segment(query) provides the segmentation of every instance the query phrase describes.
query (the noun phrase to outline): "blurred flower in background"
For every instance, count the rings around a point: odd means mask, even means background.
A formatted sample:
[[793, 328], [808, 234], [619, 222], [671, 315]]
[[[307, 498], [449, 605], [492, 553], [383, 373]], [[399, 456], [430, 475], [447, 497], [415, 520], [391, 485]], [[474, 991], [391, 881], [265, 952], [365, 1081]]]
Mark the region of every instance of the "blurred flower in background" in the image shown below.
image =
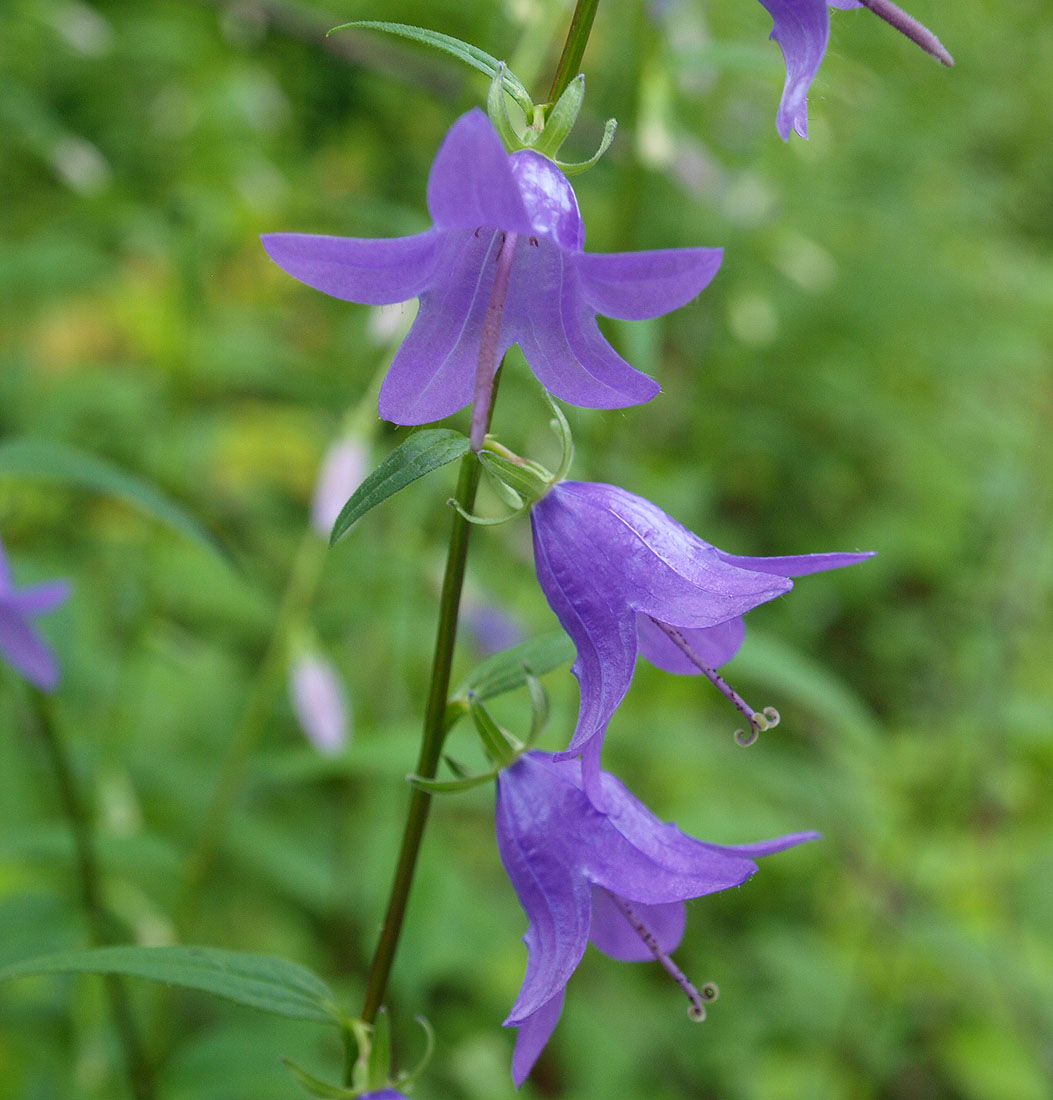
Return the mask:
[[54, 690], [59, 680], [59, 667], [54, 652], [31, 625], [30, 619], [55, 609], [69, 597], [70, 584], [64, 580], [46, 582], [18, 590], [15, 586], [2, 541], [0, 539], [0, 655], [21, 675], [37, 687], [46, 691]]
[[304, 648], [298, 652], [291, 662], [289, 684], [290, 698], [296, 718], [308, 740], [319, 753], [330, 756], [338, 753], [349, 743], [351, 731], [350, 709], [342, 679], [333, 664], [316, 649]]

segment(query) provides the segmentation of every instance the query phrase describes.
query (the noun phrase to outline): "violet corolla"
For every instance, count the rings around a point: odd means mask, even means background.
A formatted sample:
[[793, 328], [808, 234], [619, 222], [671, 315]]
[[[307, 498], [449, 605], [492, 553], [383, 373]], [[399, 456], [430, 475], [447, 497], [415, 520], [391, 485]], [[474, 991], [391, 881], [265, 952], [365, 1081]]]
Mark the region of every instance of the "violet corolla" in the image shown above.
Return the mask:
[[773, 710], [755, 712], [715, 671], [737, 653], [744, 637], [743, 613], [792, 589], [792, 577], [850, 565], [870, 557], [871, 553], [826, 553], [779, 557], [752, 557], [729, 554], [702, 540], [647, 500], [608, 484], [563, 481], [555, 485], [531, 510], [537, 576], [548, 602], [578, 649], [573, 671], [580, 683], [581, 704], [576, 729], [564, 757], [584, 751], [590, 790], [599, 766], [599, 750], [606, 727], [630, 686], [638, 653], [668, 672], [706, 675], [741, 711], [750, 727], [745, 740], [778, 720]]
[[850, 9], [865, 6], [946, 65], [953, 65], [953, 60], [934, 34], [888, 0], [759, 0], [773, 18], [774, 26], [770, 37], [778, 42], [785, 59], [786, 77], [777, 117], [777, 131], [785, 141], [792, 130], [805, 139], [808, 134], [807, 93], [825, 55], [830, 33], [829, 8]]
[[436, 154], [427, 185], [427, 203], [435, 227], [414, 236], [377, 240], [285, 233], [266, 235], [262, 242], [273, 260], [295, 278], [334, 297], [366, 304], [389, 304], [419, 296], [420, 310], [384, 381], [379, 399], [380, 416], [400, 424], [429, 423], [456, 412], [490, 387], [503, 353], [518, 343], [535, 375], [550, 392], [572, 404], [593, 408], [617, 408], [646, 402], [659, 391], [658, 383], [623, 360], [599, 332], [596, 314], [630, 320], [657, 317], [687, 303], [709, 283], [721, 263], [722, 249], [694, 248], [608, 254], [584, 253], [584, 226], [572, 186], [554, 162], [530, 149], [508, 154], [485, 113], [475, 108], [456, 121]]
[[0, 539], [0, 655], [23, 677], [42, 690], [51, 691], [57, 686], [59, 675], [58, 663], [52, 650], [31, 624], [31, 619], [55, 609], [68, 597], [71, 588], [65, 580], [46, 582], [16, 590], [2, 541]]
[[715, 986], [695, 987], [669, 957], [682, 940], [686, 918], [685, 900], [741, 885], [757, 871], [755, 859], [818, 837], [814, 832], [799, 833], [751, 845], [725, 846], [702, 842], [661, 821], [608, 772], [599, 772], [605, 809], [597, 809], [584, 790], [581, 763], [532, 750], [498, 776], [496, 827], [501, 859], [530, 922], [524, 938], [529, 953], [522, 989], [504, 1025], [519, 1028], [513, 1058], [513, 1078], [521, 1086], [554, 1030], [562, 1010], [565, 986], [582, 958], [589, 940], [606, 955], [622, 961], [657, 960], [688, 997], [692, 1019], [705, 1018], [704, 1003], [715, 996]]

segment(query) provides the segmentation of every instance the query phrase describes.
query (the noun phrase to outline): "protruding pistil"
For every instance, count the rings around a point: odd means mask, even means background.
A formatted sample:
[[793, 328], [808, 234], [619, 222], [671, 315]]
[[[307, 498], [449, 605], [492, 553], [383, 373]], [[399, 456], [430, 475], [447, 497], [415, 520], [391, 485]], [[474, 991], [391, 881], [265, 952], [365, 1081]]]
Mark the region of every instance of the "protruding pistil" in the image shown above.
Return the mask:
[[895, 29], [910, 39], [925, 51], [948, 67], [953, 66], [954, 60], [934, 33], [890, 0], [859, 0], [864, 6]]
[[659, 944], [657, 939], [626, 899], [608, 891], [608, 895], [660, 964], [688, 997], [689, 1003], [688, 1015], [692, 1020], [700, 1022], [706, 1018], [705, 1004], [716, 999], [719, 991], [714, 982], [704, 984], [701, 991], [695, 987]]

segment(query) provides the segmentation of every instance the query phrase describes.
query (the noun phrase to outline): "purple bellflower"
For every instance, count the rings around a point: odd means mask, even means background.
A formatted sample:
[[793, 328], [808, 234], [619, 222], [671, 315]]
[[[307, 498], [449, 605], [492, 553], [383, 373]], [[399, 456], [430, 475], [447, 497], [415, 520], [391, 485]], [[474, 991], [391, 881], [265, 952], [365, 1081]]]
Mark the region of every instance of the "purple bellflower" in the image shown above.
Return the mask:
[[757, 871], [755, 859], [818, 837], [818, 833], [799, 833], [751, 845], [727, 847], [700, 841], [661, 821], [608, 772], [599, 773], [605, 807], [601, 812], [584, 792], [580, 760], [565, 760], [533, 750], [499, 773], [496, 818], [497, 838], [502, 861], [530, 923], [524, 938], [529, 953], [522, 989], [504, 1025], [519, 1028], [513, 1058], [513, 1078], [521, 1086], [552, 1033], [562, 1012], [565, 986], [582, 958], [589, 940], [606, 955], [622, 961], [658, 961], [689, 998], [691, 1018], [704, 1019], [704, 1002], [716, 996], [715, 986], [694, 987], [669, 956], [682, 940], [686, 919], [685, 900], [741, 885]]
[[830, 33], [829, 8], [848, 9], [866, 7], [947, 66], [953, 65], [953, 59], [934, 34], [890, 0], [759, 0], [773, 18], [774, 27], [770, 37], [778, 43], [783, 53], [786, 67], [786, 78], [777, 117], [777, 131], [787, 141], [792, 130], [805, 139], [808, 134], [807, 93], [825, 55]]
[[873, 556], [869, 553], [827, 553], [780, 557], [747, 557], [726, 553], [699, 538], [645, 499], [609, 484], [561, 481], [534, 505], [531, 515], [538, 580], [549, 603], [578, 650], [573, 670], [580, 683], [581, 703], [577, 725], [564, 757], [585, 752], [585, 776], [593, 793], [603, 732], [630, 687], [638, 652], [662, 669], [678, 674], [704, 674], [740, 709], [751, 729], [736, 736], [747, 743], [761, 730], [779, 721], [771, 707], [758, 715], [715, 671], [734, 656], [744, 639], [743, 613], [792, 589], [790, 578], [849, 565]]
[[613, 254], [584, 253], [584, 226], [572, 186], [554, 163], [531, 149], [509, 154], [484, 112], [474, 109], [456, 120], [436, 155], [427, 184], [427, 203], [435, 227], [414, 236], [377, 240], [285, 233], [263, 236], [264, 247], [277, 264], [300, 281], [340, 299], [379, 306], [419, 296], [420, 310], [384, 381], [378, 402], [381, 417], [400, 424], [418, 424], [443, 419], [489, 391], [502, 354], [518, 343], [538, 380], [552, 393], [571, 404], [593, 408], [619, 408], [649, 401], [659, 390], [658, 384], [623, 360], [599, 332], [596, 314], [632, 320], [657, 317], [687, 303], [711, 281], [722, 260], [722, 249], [692, 248]]
[[51, 691], [57, 686], [59, 675], [58, 663], [52, 650], [31, 625], [30, 618], [53, 610], [69, 597], [70, 587], [67, 581], [51, 581], [18, 590], [15, 586], [2, 541], [0, 539], [0, 655], [23, 677], [42, 690]]

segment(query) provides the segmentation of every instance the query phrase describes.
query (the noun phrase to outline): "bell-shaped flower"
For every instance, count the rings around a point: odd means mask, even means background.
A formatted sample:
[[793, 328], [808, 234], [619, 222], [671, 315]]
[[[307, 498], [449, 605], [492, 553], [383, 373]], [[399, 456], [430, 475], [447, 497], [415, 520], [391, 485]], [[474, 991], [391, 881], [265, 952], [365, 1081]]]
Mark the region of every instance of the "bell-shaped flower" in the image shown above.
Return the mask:
[[58, 663], [52, 650], [31, 624], [31, 619], [54, 609], [69, 597], [70, 587], [67, 581], [51, 581], [16, 590], [2, 541], [0, 541], [0, 654], [19, 674], [42, 690], [51, 691], [57, 686], [59, 675]]
[[738, 707], [751, 727], [747, 739], [778, 720], [775, 712], [755, 712], [715, 671], [737, 653], [744, 637], [743, 613], [792, 589], [792, 577], [850, 565], [873, 555], [866, 553], [827, 553], [780, 557], [749, 557], [729, 554], [702, 540], [648, 501], [613, 485], [567, 481], [556, 484], [531, 510], [537, 576], [547, 600], [578, 649], [572, 670], [580, 683], [581, 703], [577, 725], [565, 756], [586, 752], [586, 774], [590, 787], [598, 769], [601, 739], [611, 718], [630, 686], [638, 653], [668, 672], [706, 675]]
[[646, 402], [660, 390], [658, 384], [623, 360], [600, 333], [596, 314], [630, 320], [657, 317], [687, 303], [709, 283], [721, 263], [721, 249], [693, 248], [610, 254], [584, 253], [585, 228], [572, 186], [554, 163], [531, 149], [509, 154], [485, 113], [475, 108], [455, 122], [436, 155], [427, 185], [427, 203], [435, 227], [414, 236], [377, 240], [285, 233], [267, 235], [262, 240], [272, 260], [295, 278], [334, 297], [365, 304], [388, 304], [419, 296], [420, 310], [384, 381], [379, 401], [380, 416], [400, 424], [424, 424], [454, 413], [490, 386], [503, 352], [518, 343], [538, 380], [552, 393], [571, 404], [593, 408], [617, 408]]
[[590, 940], [601, 952], [621, 961], [657, 960], [688, 997], [691, 1017], [699, 1020], [705, 1017], [704, 1003], [715, 996], [714, 986], [695, 987], [669, 957], [683, 937], [686, 919], [685, 900], [741, 885], [757, 871], [755, 859], [818, 837], [815, 832], [799, 833], [751, 845], [725, 846], [700, 841], [661, 821], [608, 772], [599, 772], [605, 808], [601, 811], [585, 793], [580, 760], [563, 760], [537, 750], [524, 755], [498, 776], [496, 824], [500, 856], [530, 923], [524, 938], [529, 953], [524, 985], [504, 1025], [518, 1027], [512, 1075], [520, 1086], [553, 1032], [562, 1010], [565, 986], [581, 960]]

